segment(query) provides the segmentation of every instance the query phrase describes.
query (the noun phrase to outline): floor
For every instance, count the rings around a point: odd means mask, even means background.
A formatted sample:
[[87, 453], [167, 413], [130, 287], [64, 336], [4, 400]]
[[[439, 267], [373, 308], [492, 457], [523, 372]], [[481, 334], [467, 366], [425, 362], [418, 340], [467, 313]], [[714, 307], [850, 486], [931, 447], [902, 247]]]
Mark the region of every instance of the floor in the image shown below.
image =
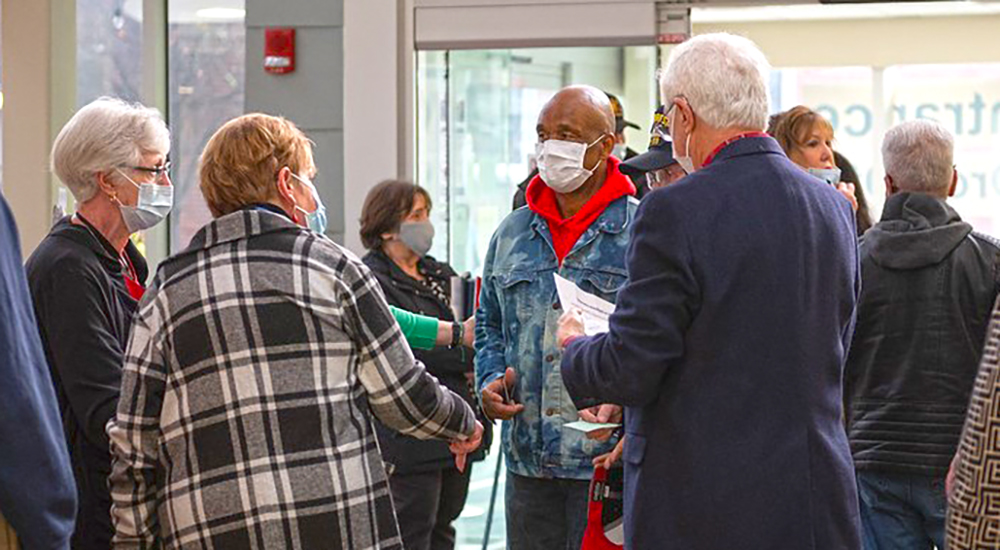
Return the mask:
[[504, 491], [506, 475], [505, 469], [501, 467], [492, 524], [490, 529], [489, 544], [484, 547], [483, 543], [492, 488], [496, 471], [497, 459], [500, 455], [500, 438], [496, 436], [490, 453], [485, 460], [474, 464], [472, 469], [469, 493], [463, 513], [455, 523], [456, 533], [456, 550], [503, 550], [506, 546], [505, 528]]

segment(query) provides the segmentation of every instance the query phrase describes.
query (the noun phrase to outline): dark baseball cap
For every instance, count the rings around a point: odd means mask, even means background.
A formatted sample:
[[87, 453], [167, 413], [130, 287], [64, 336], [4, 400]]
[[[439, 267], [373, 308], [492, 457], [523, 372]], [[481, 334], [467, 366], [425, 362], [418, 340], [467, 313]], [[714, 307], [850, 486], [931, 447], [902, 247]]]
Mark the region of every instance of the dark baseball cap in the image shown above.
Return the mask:
[[650, 132], [650, 141], [647, 151], [621, 163], [620, 168], [622, 172], [631, 177], [638, 177], [648, 172], [665, 168], [676, 162], [672, 152], [672, 143], [669, 132], [669, 124], [666, 106], [660, 106], [654, 114], [653, 122]]
[[640, 125], [625, 120], [623, 107], [619, 99], [611, 93], [605, 92], [609, 99], [615, 119], [615, 133], [621, 133], [627, 126], [635, 129], [641, 129]]

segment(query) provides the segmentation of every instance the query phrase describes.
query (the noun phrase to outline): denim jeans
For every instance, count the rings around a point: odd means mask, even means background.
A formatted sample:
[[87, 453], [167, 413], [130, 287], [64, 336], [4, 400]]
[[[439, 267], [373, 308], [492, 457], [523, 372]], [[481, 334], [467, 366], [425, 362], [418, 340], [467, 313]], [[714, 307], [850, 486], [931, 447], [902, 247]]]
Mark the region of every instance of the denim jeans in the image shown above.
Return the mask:
[[507, 549], [512, 550], [579, 550], [587, 523], [587, 513], [589, 494], [589, 481], [583, 480], [533, 478], [516, 475], [508, 472], [505, 494], [507, 537]]
[[864, 550], [929, 550], [935, 546], [940, 550], [944, 550], [946, 509], [947, 501], [944, 489], [944, 476], [938, 477], [865, 471], [858, 470], [857, 474], [864, 543]]

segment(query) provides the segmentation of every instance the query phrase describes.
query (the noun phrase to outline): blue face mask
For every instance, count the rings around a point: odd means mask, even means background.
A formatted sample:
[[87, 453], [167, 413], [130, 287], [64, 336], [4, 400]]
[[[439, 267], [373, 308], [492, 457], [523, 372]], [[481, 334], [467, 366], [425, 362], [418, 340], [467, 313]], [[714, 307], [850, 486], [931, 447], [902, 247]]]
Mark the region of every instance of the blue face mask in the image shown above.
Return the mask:
[[316, 204], [316, 209], [312, 212], [308, 212], [296, 205], [295, 208], [304, 213], [308, 228], [317, 233], [325, 235], [327, 227], [327, 221], [326, 208], [313, 184], [292, 172], [291, 175], [296, 179], [309, 188]]
[[839, 168], [820, 169], [814, 168], [806, 169], [810, 174], [835, 187], [840, 183], [841, 171]]

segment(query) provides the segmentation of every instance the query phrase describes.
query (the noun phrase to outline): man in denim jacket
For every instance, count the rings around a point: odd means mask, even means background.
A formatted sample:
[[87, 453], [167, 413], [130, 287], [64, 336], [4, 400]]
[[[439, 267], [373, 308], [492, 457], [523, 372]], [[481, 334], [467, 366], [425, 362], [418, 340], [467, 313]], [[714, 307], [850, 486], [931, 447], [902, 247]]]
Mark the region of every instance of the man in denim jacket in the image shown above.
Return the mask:
[[501, 224], [493, 236], [485, 262], [480, 309], [477, 314], [476, 373], [485, 412], [492, 418], [504, 420], [502, 441], [508, 472], [505, 498], [509, 549], [579, 549], [586, 522], [588, 487], [594, 457], [610, 450], [615, 442], [607, 436], [594, 440], [563, 426], [579, 419], [620, 421], [621, 408], [609, 403], [578, 412], [563, 383], [559, 369], [561, 354], [554, 337], [562, 309], [557, 298], [553, 274], [558, 273], [590, 293], [613, 302], [626, 279], [625, 256], [637, 203], [633, 183], [619, 171], [619, 161], [611, 155], [614, 144], [614, 118], [606, 95], [592, 87], [569, 87], [556, 94], [539, 114], [537, 155], [540, 173], [527, 187], [527, 206], [514, 211]]

